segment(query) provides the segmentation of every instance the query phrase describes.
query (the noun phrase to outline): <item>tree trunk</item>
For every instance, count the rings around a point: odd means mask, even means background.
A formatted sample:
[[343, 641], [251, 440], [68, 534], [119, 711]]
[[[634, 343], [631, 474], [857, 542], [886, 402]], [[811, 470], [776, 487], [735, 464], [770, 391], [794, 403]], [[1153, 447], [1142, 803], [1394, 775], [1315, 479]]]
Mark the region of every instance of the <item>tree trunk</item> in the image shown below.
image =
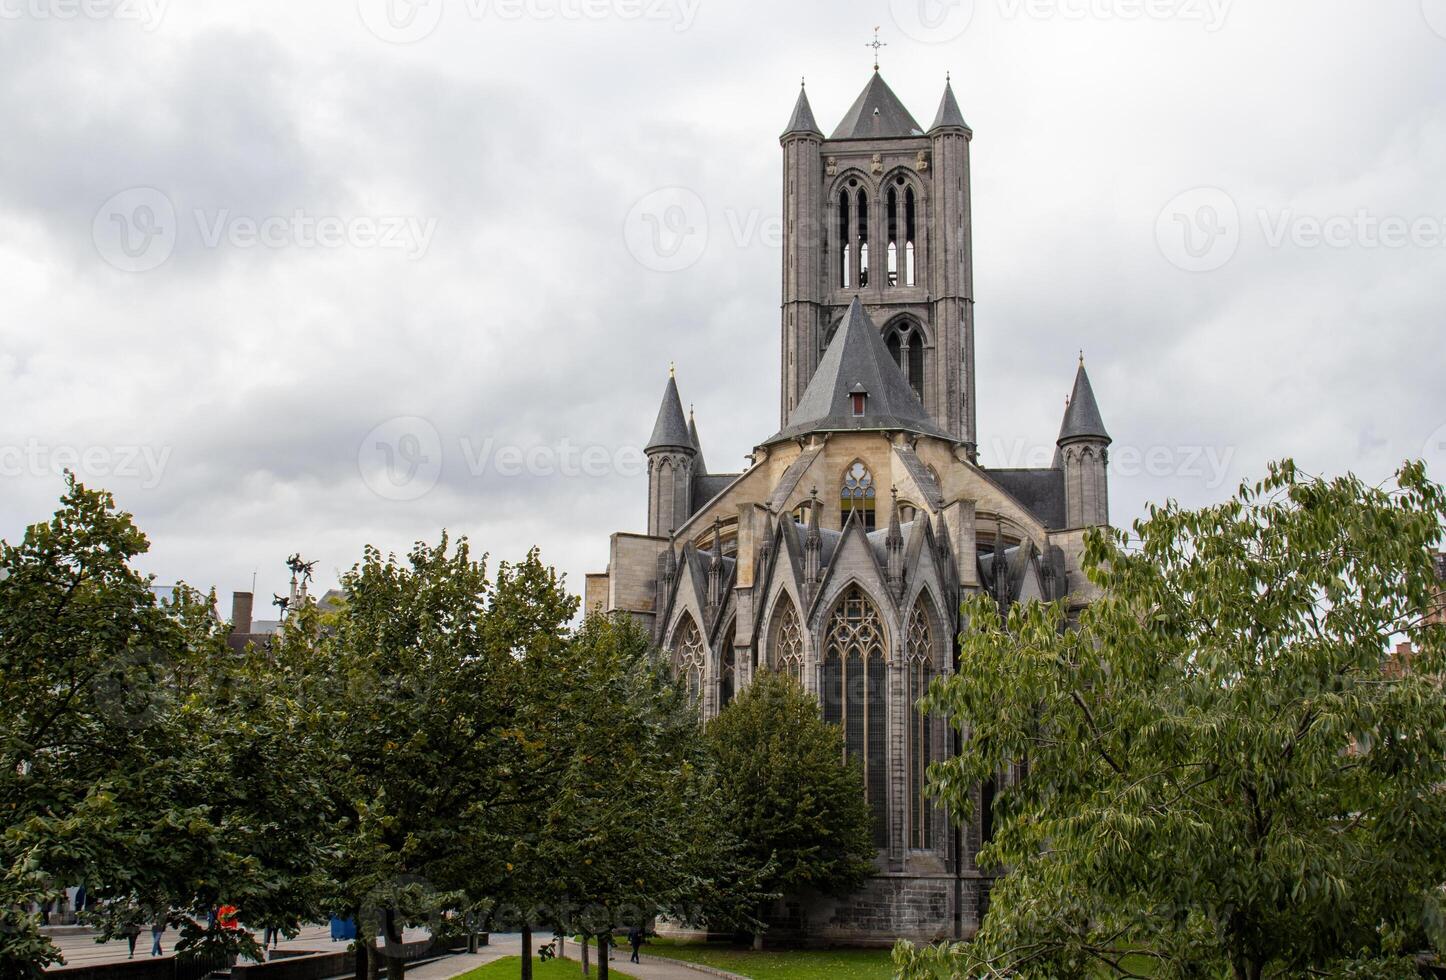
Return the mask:
[[589, 943], [587, 934], [583, 933], [580, 940], [581, 962], [581, 970], [583, 976], [589, 976]]
[[598, 935], [598, 980], [608, 980], [609, 947], [611, 935], [608, 931]]
[[404, 926], [395, 910], [388, 910], [383, 916], [383, 954], [386, 966], [387, 980], [404, 980], [407, 965], [404, 958], [403, 935]]
[[533, 973], [532, 958], [532, 932], [529, 924], [523, 924], [521, 931], [521, 980], [532, 980]]

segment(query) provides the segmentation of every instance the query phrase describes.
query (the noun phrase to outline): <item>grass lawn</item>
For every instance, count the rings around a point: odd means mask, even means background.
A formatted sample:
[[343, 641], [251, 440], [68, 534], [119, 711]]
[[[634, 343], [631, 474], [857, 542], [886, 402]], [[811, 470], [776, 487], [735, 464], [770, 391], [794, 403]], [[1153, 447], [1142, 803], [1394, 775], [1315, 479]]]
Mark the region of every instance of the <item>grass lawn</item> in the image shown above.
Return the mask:
[[758, 980], [884, 980], [894, 975], [889, 949], [867, 950], [843, 949], [839, 950], [755, 951], [714, 944], [680, 944], [652, 939], [643, 947], [643, 953], [705, 964]]
[[[517, 980], [521, 974], [521, 958], [517, 956], [508, 956], [468, 972], [456, 980]], [[533, 980], [577, 980], [580, 976], [580, 965], [577, 961], [555, 959], [544, 962], [533, 959]], [[633, 976], [616, 970], [610, 962], [609, 976], [618, 980], [634, 980]], [[591, 976], [596, 977], [595, 965]]]
[[[642, 948], [645, 954], [701, 963], [758, 980], [869, 980], [893, 977], [891, 954], [889, 949], [867, 950], [839, 949], [832, 950], [758, 951], [733, 948], [722, 944], [685, 943], [663, 939], [652, 939]], [[1153, 964], [1149, 957], [1127, 957], [1123, 965], [1133, 972], [1151, 976]], [[1101, 979], [1115, 974], [1102, 968], [1098, 974]]]

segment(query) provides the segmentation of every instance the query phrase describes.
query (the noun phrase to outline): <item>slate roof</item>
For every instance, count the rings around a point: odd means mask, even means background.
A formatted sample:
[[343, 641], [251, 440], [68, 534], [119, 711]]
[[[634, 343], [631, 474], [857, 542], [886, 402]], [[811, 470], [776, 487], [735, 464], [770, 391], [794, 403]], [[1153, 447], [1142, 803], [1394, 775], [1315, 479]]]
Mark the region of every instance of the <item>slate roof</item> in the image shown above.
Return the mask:
[[783, 135], [787, 136], [797, 134], [815, 134], [822, 137], [822, 133], [816, 121], [807, 98], [805, 89], [801, 89], [797, 102]]
[[951, 127], [970, 128], [963, 117], [952, 89], [952, 82], [946, 82], [946, 87], [934, 122], [931, 128], [931, 132], [942, 128]]
[[[909, 431], [945, 439], [951, 438], [930, 417], [890, 355], [875, 324], [856, 297], [836, 331], [800, 401], [793, 410], [785, 427], [764, 445], [810, 432], [831, 431]], [[850, 392], [860, 384], [867, 393], [865, 416], [853, 416]]]
[[645, 451], [665, 448], [692, 449], [693, 445], [687, 421], [684, 415], [675, 379], [670, 375], [652, 434]]
[[1065, 414], [1059, 438], [1059, 443], [1078, 438], [1093, 438], [1111, 441], [1106, 430], [1084, 365], [1081, 359], [1070, 401]]
[[876, 70], [867, 85], [833, 133], [831, 139], [863, 139], [923, 136], [924, 132], [908, 110], [884, 81]]
[[742, 474], [716, 474], [698, 476], [694, 478], [694, 491], [693, 495], [694, 513], [701, 511], [704, 507], [730, 486]]
[[1065, 527], [1065, 490], [1063, 470], [1052, 469], [1018, 469], [986, 470], [986, 475], [1029, 511], [1037, 519], [1048, 528], [1057, 529]]

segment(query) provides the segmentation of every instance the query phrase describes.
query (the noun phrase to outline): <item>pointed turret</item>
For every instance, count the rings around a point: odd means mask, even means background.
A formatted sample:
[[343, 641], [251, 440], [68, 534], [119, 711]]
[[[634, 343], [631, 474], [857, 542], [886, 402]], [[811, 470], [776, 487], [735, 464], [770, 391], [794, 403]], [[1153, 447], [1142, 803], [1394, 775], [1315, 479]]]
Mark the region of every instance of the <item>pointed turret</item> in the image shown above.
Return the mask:
[[970, 128], [963, 117], [953, 91], [951, 81], [946, 81], [946, 87], [934, 122], [930, 129], [930, 133], [943, 129], [954, 128], [968, 131]]
[[688, 416], [688, 433], [691, 444], [696, 454], [694, 469], [694, 476], [707, 476], [707, 470], [697, 428], [693, 407], [690, 405]]
[[1105, 428], [1082, 357], [1081, 356], [1073, 390], [1064, 417], [1058, 441], [1062, 445], [1069, 441], [1082, 438], [1102, 440], [1107, 444], [1112, 441]]
[[767, 442], [771, 443], [811, 432], [872, 430], [907, 431], [944, 438], [950, 438], [929, 416], [883, 342], [879, 331], [856, 296], [829, 344], [810, 383], [789, 417], [787, 426]]
[[791, 136], [806, 135], [816, 136], [822, 139], [823, 133], [819, 128], [812, 111], [806, 92], [806, 88], [801, 87], [799, 96], [788, 124], [783, 134], [785, 139]]
[[653, 536], [670, 535], [673, 530], [683, 525], [692, 512], [692, 487], [695, 463], [698, 455], [683, 411], [674, 373], [670, 368], [670, 375], [651, 437], [644, 451], [648, 458], [649, 482], [648, 535]]
[[834, 140], [910, 137], [924, 136], [924, 132], [903, 103], [884, 81], [876, 70], [859, 96], [830, 138]]
[[645, 452], [661, 449], [677, 449], [693, 451], [693, 444], [689, 434], [689, 428], [682, 406], [674, 374], [670, 369], [670, 375], [663, 397], [651, 437], [645, 448]]
[[1112, 441], [1105, 428], [1081, 354], [1073, 391], [1066, 409], [1057, 443], [1056, 468], [1063, 469], [1065, 490], [1065, 514], [1067, 526], [1074, 528], [1109, 524], [1107, 474], [1108, 448]]

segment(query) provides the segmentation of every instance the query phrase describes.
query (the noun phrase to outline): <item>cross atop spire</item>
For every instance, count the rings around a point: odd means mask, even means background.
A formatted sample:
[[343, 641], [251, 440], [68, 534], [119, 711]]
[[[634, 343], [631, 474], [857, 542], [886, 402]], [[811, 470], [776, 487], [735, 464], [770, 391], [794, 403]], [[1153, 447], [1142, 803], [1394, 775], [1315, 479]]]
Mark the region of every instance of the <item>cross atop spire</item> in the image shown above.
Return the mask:
[[876, 72], [880, 70], [879, 57], [879, 52], [882, 47], [888, 46], [887, 42], [880, 41], [880, 34], [881, 28], [876, 26], [874, 29], [874, 40], [865, 46], [874, 49], [874, 69]]

